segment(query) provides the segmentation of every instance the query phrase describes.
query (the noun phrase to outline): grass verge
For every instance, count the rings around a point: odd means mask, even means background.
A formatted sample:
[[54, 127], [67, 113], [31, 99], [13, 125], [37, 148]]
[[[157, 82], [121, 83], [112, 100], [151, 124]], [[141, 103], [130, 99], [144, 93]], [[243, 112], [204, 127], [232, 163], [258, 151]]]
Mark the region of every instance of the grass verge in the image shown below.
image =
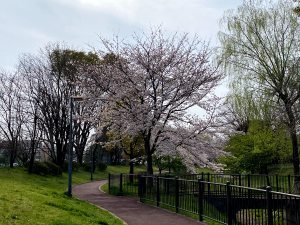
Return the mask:
[[[67, 187], [67, 174], [65, 173], [59, 177], [33, 175], [29, 175], [23, 168], [7, 169], [9, 168], [1, 168], [0, 171], [0, 225], [40, 225], [44, 224], [55, 225], [91, 225], [95, 224], [102, 225], [119, 225], [124, 224], [120, 220], [114, 217], [109, 213], [85, 202], [72, 198], [67, 197], [64, 193]], [[83, 171], [73, 172], [73, 183], [77, 184], [89, 181], [89, 173]], [[111, 170], [118, 170], [115, 168], [108, 168], [108, 172], [96, 172], [94, 176], [96, 179], [107, 178], [107, 173]]]

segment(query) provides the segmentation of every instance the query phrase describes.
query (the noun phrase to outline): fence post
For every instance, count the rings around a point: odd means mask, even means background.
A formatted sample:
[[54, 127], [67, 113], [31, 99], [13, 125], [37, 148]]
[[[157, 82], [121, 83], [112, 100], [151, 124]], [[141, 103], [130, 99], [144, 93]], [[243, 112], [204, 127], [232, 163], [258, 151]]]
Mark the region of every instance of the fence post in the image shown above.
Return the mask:
[[[238, 178], [239, 180], [238, 183], [239, 181], [238, 185], [241, 186], [242, 186], [241, 174], [238, 174]], [[240, 188], [239, 188], [239, 193], [240, 197], [242, 193], [242, 189]]]
[[279, 178], [277, 173], [276, 175], [276, 190], [278, 193], [279, 189]]
[[210, 182], [209, 184], [210, 180], [210, 173], [207, 173], [207, 183], [208, 181], [207, 187], [208, 195], [210, 195]]
[[156, 202], [157, 208], [159, 206], [160, 202], [160, 191], [159, 180], [159, 176], [157, 176], [156, 179]]
[[267, 186], [271, 186], [270, 181], [268, 174], [266, 175], [267, 185]]
[[138, 178], [138, 196], [140, 199], [141, 202], [142, 194], [142, 183], [141, 176], [139, 173]]
[[231, 189], [230, 182], [227, 181], [226, 184], [226, 189], [227, 205], [227, 225], [232, 225], [233, 223], [232, 211], [231, 206]]
[[143, 204], [144, 201], [144, 198], [146, 198], [146, 193], [147, 189], [146, 191], [147, 186], [146, 181], [147, 178], [141, 175], [140, 178], [140, 190], [141, 188], [140, 193], [141, 197], [140, 195], [140, 200]]
[[202, 172], [201, 174], [201, 178], [204, 182], [205, 179], [204, 178], [204, 172]]
[[[247, 177], [247, 184], [250, 189], [251, 186], [251, 181], [250, 174], [248, 174]], [[249, 188], [248, 190], [248, 197], [249, 199], [251, 195], [251, 191]]]
[[164, 183], [165, 189], [164, 191], [167, 193], [168, 196], [170, 193], [169, 189], [170, 181], [169, 183], [168, 179], [164, 179]]
[[108, 177], [108, 191], [110, 195], [111, 193], [111, 175], [109, 172]]
[[123, 195], [123, 175], [121, 172], [119, 179], [119, 195]]
[[199, 213], [198, 211], [199, 215], [199, 221], [203, 221], [203, 204], [204, 188], [204, 183], [201, 181], [203, 181], [202, 179], [198, 179], [198, 207]]
[[247, 174], [247, 183], [248, 187], [251, 187], [251, 181], [250, 174]]
[[178, 177], [175, 177], [175, 205], [176, 213], [180, 212], [179, 211], [179, 182]]
[[271, 191], [272, 189], [269, 185], [266, 189], [266, 193], [267, 207], [268, 224], [269, 225], [273, 225], [273, 221], [272, 208], [272, 193]]
[[291, 193], [291, 175], [288, 175], [288, 193]]

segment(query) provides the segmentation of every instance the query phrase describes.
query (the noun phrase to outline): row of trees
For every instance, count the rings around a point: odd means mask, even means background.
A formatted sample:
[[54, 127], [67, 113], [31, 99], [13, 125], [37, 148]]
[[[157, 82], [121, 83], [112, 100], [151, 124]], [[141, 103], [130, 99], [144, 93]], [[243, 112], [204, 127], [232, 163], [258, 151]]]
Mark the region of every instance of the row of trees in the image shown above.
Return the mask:
[[[166, 35], [160, 28], [153, 30], [148, 34], [134, 35], [132, 40], [128, 41], [100, 39], [104, 49], [91, 53], [73, 50], [57, 45], [47, 46], [39, 55], [25, 55], [21, 58], [15, 74], [2, 74], [0, 102], [1, 112], [1, 139], [8, 141], [11, 167], [17, 156], [33, 162], [36, 148], [41, 147], [57, 165], [62, 166], [67, 154], [69, 123], [69, 97], [80, 95], [85, 100], [75, 106], [76, 116], [74, 122], [74, 141], [77, 160], [81, 164], [91, 130], [95, 133], [89, 143], [98, 145], [112, 151], [120, 149], [131, 159], [145, 155], [149, 174], [153, 174], [153, 156], [157, 162], [172, 156], [176, 161], [179, 157], [190, 170], [195, 165], [215, 166], [214, 159], [224, 154], [223, 149], [224, 140], [229, 136], [229, 141], [225, 150], [231, 154], [222, 161], [234, 169], [239, 167], [249, 171], [259, 161], [258, 172], [266, 172], [268, 164], [284, 160], [292, 160], [295, 175], [299, 175], [299, 162], [298, 145], [300, 97], [299, 55], [299, 16], [290, 1], [247, 0], [236, 10], [228, 12], [223, 19], [224, 28], [220, 35], [221, 47], [214, 64], [212, 50], [196, 36], [192, 38], [185, 34]], [[220, 65], [224, 65], [224, 72], [230, 74], [230, 92], [224, 106], [220, 109], [220, 101], [212, 92], [224, 76], [220, 69]], [[194, 109], [203, 110], [204, 117], [196, 116], [188, 113]], [[30, 146], [27, 152], [22, 150], [21, 143], [30, 139]], [[262, 157], [269, 160], [258, 160]]]
[[[159, 29], [155, 29], [148, 35], [135, 36], [133, 41], [129, 43], [114, 41], [102, 40], [106, 50], [93, 53], [87, 53], [64, 48], [60, 45], [54, 45], [48, 46], [37, 55], [25, 55], [21, 58], [15, 74], [3, 74], [2, 86], [7, 86], [11, 89], [1, 88], [3, 97], [0, 103], [1, 107], [11, 107], [2, 109], [1, 130], [2, 139], [7, 141], [12, 146], [8, 149], [11, 168], [17, 157], [26, 152], [21, 147], [23, 141], [30, 141], [30, 147], [28, 157], [24, 157], [23, 162], [29, 161], [32, 166], [37, 148], [45, 151], [53, 162], [62, 167], [67, 154], [69, 142], [69, 102], [71, 97], [79, 95], [84, 97], [84, 101], [75, 106], [76, 116], [74, 122], [74, 145], [78, 162], [82, 164], [83, 156], [91, 129], [95, 130], [97, 134], [90, 142], [105, 146], [108, 151], [120, 147], [130, 159], [143, 155], [146, 157], [148, 174], [153, 174], [153, 155], [162, 156], [171, 154], [175, 157], [180, 157], [193, 166], [202, 162], [210, 164], [215, 153], [207, 146], [214, 141], [215, 109], [218, 99], [212, 95], [212, 91], [217, 85], [222, 77], [217, 68], [210, 63], [211, 52], [207, 44], [200, 41], [197, 37], [189, 38], [187, 34], [167, 36]], [[187, 110], [193, 107], [199, 107], [207, 111], [207, 119], [203, 120], [191, 116]], [[108, 136], [107, 140], [102, 140], [105, 129]], [[11, 129], [10, 136], [5, 134]]]
[[[15, 73], [11, 74], [2, 72], [1, 77], [1, 93], [0, 104], [1, 122], [0, 127], [1, 131], [2, 147], [8, 153], [10, 167], [12, 167], [17, 158], [23, 163], [29, 162], [29, 170], [31, 170], [35, 157], [36, 151], [43, 151], [53, 162], [62, 167], [67, 153], [69, 126], [69, 104], [70, 96], [81, 90], [76, 87], [76, 81], [79, 80], [78, 68], [87, 66], [96, 62], [98, 56], [91, 54], [65, 49], [57, 45], [53, 45], [45, 48], [38, 56], [30, 55], [25, 55], [20, 59], [18, 67]], [[74, 145], [78, 162], [81, 164], [84, 150], [92, 126], [91, 122], [77, 120], [74, 121]], [[83, 106], [75, 109], [80, 113], [86, 109]]]

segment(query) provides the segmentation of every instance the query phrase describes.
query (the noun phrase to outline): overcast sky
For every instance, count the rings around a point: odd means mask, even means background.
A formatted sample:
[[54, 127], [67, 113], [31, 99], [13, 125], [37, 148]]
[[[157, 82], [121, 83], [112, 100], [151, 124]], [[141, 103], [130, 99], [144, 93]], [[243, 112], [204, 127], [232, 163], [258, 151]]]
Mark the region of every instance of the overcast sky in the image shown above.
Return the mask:
[[9, 69], [13, 68], [17, 64], [18, 56], [22, 53], [35, 53], [49, 42], [65, 42], [68, 46], [83, 50], [89, 50], [91, 46], [95, 47], [100, 46], [99, 35], [103, 36], [107, 38], [117, 35], [125, 39], [129, 39], [133, 32], [140, 32], [148, 29], [152, 27], [162, 26], [164, 30], [171, 31], [188, 32], [199, 36], [215, 45], [217, 42], [217, 35], [219, 28], [219, 21], [225, 10], [235, 8], [241, 4], [242, 0], [2, 0], [0, 8], [0, 68]]

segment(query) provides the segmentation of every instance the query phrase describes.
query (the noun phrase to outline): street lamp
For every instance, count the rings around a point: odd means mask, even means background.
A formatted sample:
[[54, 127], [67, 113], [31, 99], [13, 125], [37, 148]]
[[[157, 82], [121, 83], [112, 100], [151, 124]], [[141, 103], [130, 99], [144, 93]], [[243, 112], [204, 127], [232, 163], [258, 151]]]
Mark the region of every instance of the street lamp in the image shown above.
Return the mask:
[[71, 96], [69, 102], [70, 100], [70, 118], [69, 141], [69, 147], [68, 152], [69, 156], [68, 171], [68, 190], [67, 195], [71, 197], [72, 195], [72, 169], [73, 151], [73, 117], [73, 110], [74, 106], [73, 102], [79, 102], [84, 100], [85, 99], [81, 96]]

